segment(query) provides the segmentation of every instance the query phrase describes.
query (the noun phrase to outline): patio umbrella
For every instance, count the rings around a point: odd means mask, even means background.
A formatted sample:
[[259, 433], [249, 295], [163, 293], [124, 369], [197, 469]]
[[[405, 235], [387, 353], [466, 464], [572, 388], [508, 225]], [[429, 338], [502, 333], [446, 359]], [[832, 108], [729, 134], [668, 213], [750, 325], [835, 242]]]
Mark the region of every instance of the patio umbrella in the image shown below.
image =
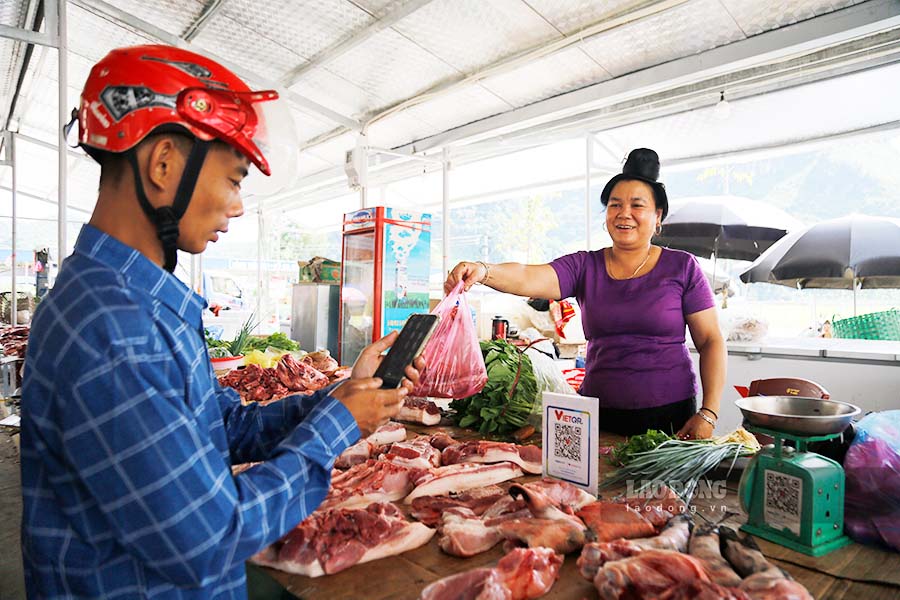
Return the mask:
[[766, 203], [738, 196], [709, 196], [682, 199], [672, 202], [668, 216], [662, 226], [660, 235], [655, 238], [657, 244], [667, 247], [685, 250], [699, 256], [712, 257], [715, 277], [716, 261], [720, 258], [753, 261], [789, 231], [799, 227], [800, 223], [785, 212]]
[[824, 221], [789, 234], [773, 245], [739, 276], [745, 283], [758, 282], [774, 283], [799, 288], [853, 289], [854, 316], [856, 312], [856, 290], [863, 288], [900, 288], [900, 220], [862, 215], [852, 215], [845, 217]]

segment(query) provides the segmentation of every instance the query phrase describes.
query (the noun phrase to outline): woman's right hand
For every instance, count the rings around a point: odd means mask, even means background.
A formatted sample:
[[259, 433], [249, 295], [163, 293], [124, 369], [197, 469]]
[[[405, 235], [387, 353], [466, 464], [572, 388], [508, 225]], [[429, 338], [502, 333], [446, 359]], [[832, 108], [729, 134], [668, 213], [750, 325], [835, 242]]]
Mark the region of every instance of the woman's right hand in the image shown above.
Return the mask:
[[467, 291], [475, 284], [483, 280], [487, 274], [485, 265], [481, 263], [464, 261], [457, 264], [454, 268], [449, 271], [444, 284], [444, 288], [445, 294], [449, 294], [460, 281], [464, 281], [464, 290]]

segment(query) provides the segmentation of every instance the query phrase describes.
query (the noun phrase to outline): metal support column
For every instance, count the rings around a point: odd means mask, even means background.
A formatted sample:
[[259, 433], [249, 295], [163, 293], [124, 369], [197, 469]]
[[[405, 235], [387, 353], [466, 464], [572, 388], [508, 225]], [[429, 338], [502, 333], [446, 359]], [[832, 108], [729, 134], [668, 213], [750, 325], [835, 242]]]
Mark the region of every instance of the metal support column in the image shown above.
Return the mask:
[[589, 132], [586, 137], [586, 158], [585, 181], [585, 224], [586, 246], [587, 251], [591, 251], [591, 228], [592, 224], [591, 205], [591, 174], [593, 159], [593, 145], [594, 141], [592, 136]]
[[[68, 156], [66, 139], [64, 128], [69, 119], [69, 111], [67, 105], [67, 36], [66, 13], [66, 0], [56, 0], [56, 21], [58, 40], [58, 173], [58, 243], [57, 260], [58, 270], [62, 265], [63, 258], [67, 255], [67, 179], [68, 175], [67, 160]], [[52, 11], [54, 7], [48, 7], [48, 11]]]
[[444, 147], [442, 151], [442, 273], [445, 277], [449, 270], [449, 253], [450, 245], [449, 241], [450, 229], [449, 220], [450, 222], [450, 183], [449, 179], [450, 163], [450, 155], [448, 147]]
[[16, 272], [17, 262], [17, 175], [15, 145], [15, 134], [11, 133], [7, 133], [5, 140], [7, 146], [6, 153], [6, 157], [12, 169], [11, 178], [11, 195], [12, 207], [11, 211], [12, 219], [11, 261], [12, 265], [11, 276], [11, 317], [10, 321], [12, 326], [17, 326], [17, 276]]

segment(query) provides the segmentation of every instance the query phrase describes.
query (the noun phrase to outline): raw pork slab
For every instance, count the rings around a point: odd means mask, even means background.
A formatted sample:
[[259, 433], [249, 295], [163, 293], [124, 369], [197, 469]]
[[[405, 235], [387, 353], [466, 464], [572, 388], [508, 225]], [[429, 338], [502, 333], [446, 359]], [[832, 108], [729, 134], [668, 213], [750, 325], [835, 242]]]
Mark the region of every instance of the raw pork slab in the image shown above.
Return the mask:
[[397, 507], [388, 503], [374, 503], [363, 509], [352, 509], [342, 508], [315, 512], [283, 538], [251, 559], [252, 562], [284, 571], [313, 577], [336, 573], [355, 565], [402, 553], [424, 545], [434, 535], [434, 530], [419, 523], [407, 522]]
[[430, 470], [414, 480], [415, 488], [403, 501], [408, 505], [416, 498], [424, 496], [445, 495], [450, 493], [483, 487], [519, 477], [523, 475], [522, 470], [512, 463], [506, 462], [488, 465], [478, 464], [455, 464]]
[[439, 407], [433, 402], [424, 398], [416, 398], [406, 397], [399, 413], [396, 418], [400, 421], [418, 423], [427, 426], [437, 425], [441, 419], [441, 415]]
[[359, 464], [346, 471], [332, 471], [331, 489], [321, 505], [324, 509], [342, 507], [364, 507], [374, 502], [388, 502], [402, 499], [408, 495], [413, 488], [413, 482], [423, 471], [399, 465], [387, 461], [370, 459], [364, 463]]
[[349, 447], [335, 460], [334, 468], [345, 469], [366, 462], [369, 458], [373, 458], [381, 447], [388, 444], [406, 441], [407, 433], [404, 425], [393, 422], [389, 422], [380, 427], [366, 438]]
[[383, 459], [398, 465], [408, 467], [420, 469], [429, 469], [441, 466], [441, 453], [430, 444], [428, 436], [421, 436], [410, 441], [393, 443], [383, 455]]
[[498, 486], [492, 485], [485, 487], [443, 496], [421, 496], [412, 501], [410, 514], [416, 519], [429, 526], [433, 527], [440, 523], [442, 514], [450, 508], [468, 508], [477, 516], [481, 516], [485, 511], [499, 500], [508, 497], [506, 492]]
[[515, 549], [503, 557], [493, 569], [481, 568], [450, 576], [432, 583], [423, 590], [419, 600], [526, 600], [538, 598], [547, 594], [558, 578], [563, 557], [546, 548], [532, 548], [530, 549]]
[[587, 525], [595, 535], [597, 541], [601, 542], [610, 541], [621, 538], [640, 538], [654, 535], [657, 530], [641, 513], [622, 503], [599, 501], [583, 507], [576, 513]]
[[444, 465], [463, 463], [478, 463], [491, 464], [505, 461], [514, 463], [521, 467], [523, 471], [532, 474], [540, 474], [542, 461], [541, 448], [532, 445], [523, 446], [510, 443], [486, 441], [482, 440], [474, 440], [459, 443], [445, 448], [442, 453], [442, 461]]
[[407, 436], [407, 432], [405, 426], [400, 423], [391, 421], [380, 427], [366, 438], [370, 443], [376, 446], [380, 446], [392, 443], [406, 440]]

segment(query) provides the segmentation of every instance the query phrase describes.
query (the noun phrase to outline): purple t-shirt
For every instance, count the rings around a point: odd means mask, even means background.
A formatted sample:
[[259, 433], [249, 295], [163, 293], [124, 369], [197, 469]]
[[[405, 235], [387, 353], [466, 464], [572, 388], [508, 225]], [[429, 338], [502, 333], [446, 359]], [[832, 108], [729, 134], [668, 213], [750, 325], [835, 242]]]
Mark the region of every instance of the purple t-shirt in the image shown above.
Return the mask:
[[711, 289], [695, 258], [686, 252], [664, 248], [655, 267], [646, 274], [627, 280], [614, 280], [607, 274], [603, 251], [579, 252], [561, 257], [550, 263], [557, 273], [562, 298], [575, 297], [581, 309], [584, 333], [588, 341], [585, 376], [581, 390], [582, 395], [599, 397], [601, 407], [632, 409], [656, 407], [698, 395], [697, 381], [685, 342], [686, 316], [715, 306]]

